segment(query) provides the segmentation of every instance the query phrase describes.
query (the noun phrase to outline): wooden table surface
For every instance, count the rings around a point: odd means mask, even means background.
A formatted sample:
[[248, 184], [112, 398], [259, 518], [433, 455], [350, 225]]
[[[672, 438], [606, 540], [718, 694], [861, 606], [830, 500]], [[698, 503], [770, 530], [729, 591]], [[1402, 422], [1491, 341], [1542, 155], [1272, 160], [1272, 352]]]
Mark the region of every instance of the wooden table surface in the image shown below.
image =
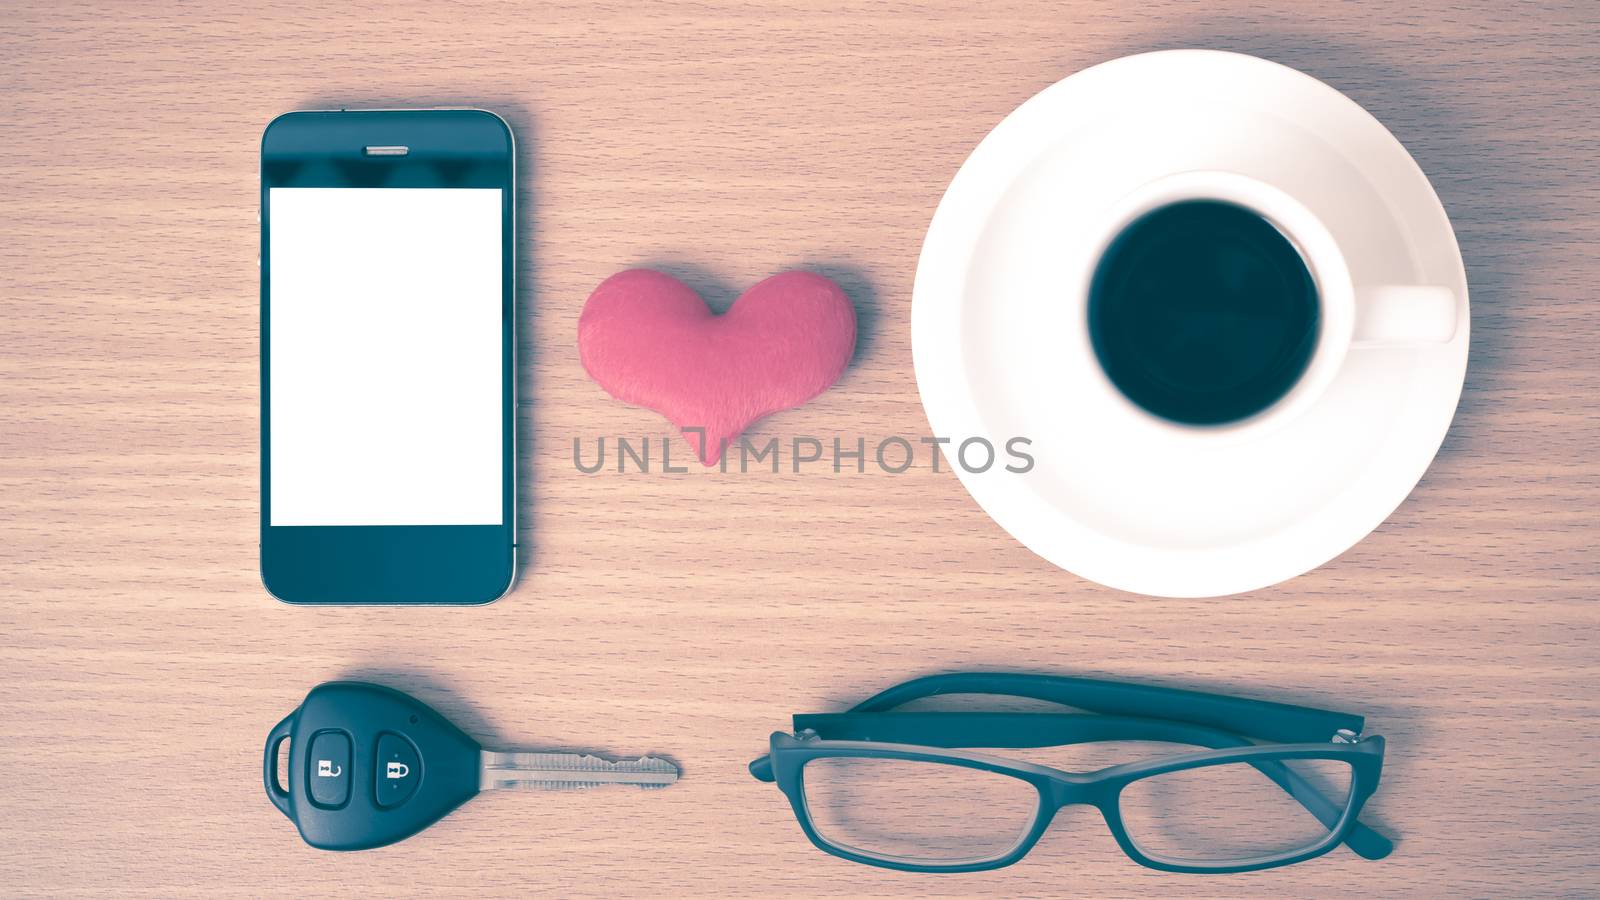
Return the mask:
[[[1600, 894], [1600, 665], [1596, 507], [1600, 505], [1600, 254], [1600, 9], [1591, 3], [1089, 2], [920, 6], [906, 3], [458, 4], [4, 3], [0, 20], [0, 673], [0, 894], [223, 896], [388, 894], [596, 896], [1521, 896]], [[1415, 493], [1372, 535], [1329, 565], [1272, 589], [1206, 602], [1146, 599], [1091, 585], [1038, 559], [989, 521], [948, 471], [759, 474], [579, 474], [570, 457], [574, 437], [665, 435], [657, 416], [613, 402], [582, 374], [574, 341], [585, 295], [612, 271], [647, 263], [680, 274], [722, 308], [755, 279], [801, 264], [838, 277], [861, 308], [861, 354], [837, 387], [805, 408], [771, 418], [756, 435], [925, 435], [908, 345], [911, 279], [926, 224], [958, 164], [1007, 110], [1071, 71], [1130, 52], [1187, 45], [1245, 50], [1301, 68], [1343, 90], [1381, 118], [1422, 163], [1455, 223], [1472, 287], [1473, 335], [1466, 391], [1444, 448]], [[471, 104], [503, 112], [520, 135], [522, 539], [533, 557], [513, 595], [473, 609], [295, 609], [268, 598], [257, 577], [258, 423], [257, 151], [262, 126], [282, 110]], [[1391, 742], [1383, 783], [1367, 810], [1399, 848], [1373, 863], [1342, 849], [1306, 865], [1227, 878], [1164, 875], [1130, 863], [1090, 811], [1069, 811], [1021, 865], [973, 876], [918, 876], [849, 865], [810, 848], [776, 791], [744, 771], [791, 712], [835, 710], [913, 675], [979, 667], [1117, 677], [1355, 710]], [[668, 754], [685, 774], [670, 791], [482, 796], [416, 839], [375, 853], [311, 851], [261, 793], [263, 736], [316, 682], [356, 676], [414, 691], [489, 744]]]

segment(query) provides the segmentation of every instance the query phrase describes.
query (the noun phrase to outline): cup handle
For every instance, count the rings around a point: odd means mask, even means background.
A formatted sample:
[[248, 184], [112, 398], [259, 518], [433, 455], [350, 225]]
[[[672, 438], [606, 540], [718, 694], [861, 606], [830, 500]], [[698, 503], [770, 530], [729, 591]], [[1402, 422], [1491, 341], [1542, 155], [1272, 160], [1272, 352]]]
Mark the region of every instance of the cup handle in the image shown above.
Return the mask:
[[1373, 346], [1378, 345], [1443, 343], [1452, 340], [1457, 328], [1457, 299], [1450, 287], [1387, 285], [1357, 289], [1357, 318], [1353, 338], [1355, 345]]

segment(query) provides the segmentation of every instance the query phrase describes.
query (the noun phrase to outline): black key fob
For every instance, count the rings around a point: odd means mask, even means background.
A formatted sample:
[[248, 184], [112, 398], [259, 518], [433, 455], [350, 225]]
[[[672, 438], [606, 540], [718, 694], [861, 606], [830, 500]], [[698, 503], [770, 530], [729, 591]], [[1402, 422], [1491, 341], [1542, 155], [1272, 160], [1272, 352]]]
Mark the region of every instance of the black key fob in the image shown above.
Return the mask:
[[[479, 789], [480, 746], [437, 712], [403, 693], [375, 685], [351, 682], [329, 682], [312, 689], [299, 708], [276, 725], [267, 738], [264, 757], [264, 782], [269, 799], [295, 824], [304, 840], [314, 847], [331, 850], [356, 850], [384, 846], [417, 833], [475, 795]], [[282, 741], [290, 739], [287, 786], [278, 782], [278, 763]]]

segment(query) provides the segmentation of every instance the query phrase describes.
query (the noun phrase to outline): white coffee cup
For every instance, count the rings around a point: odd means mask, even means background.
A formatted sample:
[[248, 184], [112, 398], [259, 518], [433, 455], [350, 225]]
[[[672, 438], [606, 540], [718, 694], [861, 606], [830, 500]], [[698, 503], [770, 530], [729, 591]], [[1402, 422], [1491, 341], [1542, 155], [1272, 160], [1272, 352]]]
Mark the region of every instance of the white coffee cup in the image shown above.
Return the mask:
[[1324, 222], [1291, 195], [1265, 182], [1232, 172], [1205, 170], [1172, 174], [1142, 185], [1113, 204], [1090, 233], [1091, 248], [1074, 297], [1081, 306], [1064, 319], [1079, 331], [1074, 337], [1091, 359], [1096, 359], [1089, 334], [1087, 305], [1095, 266], [1116, 238], [1137, 219], [1154, 210], [1183, 201], [1210, 200], [1234, 204], [1257, 213], [1281, 232], [1300, 253], [1315, 283], [1319, 310], [1319, 337], [1296, 384], [1270, 406], [1242, 420], [1218, 425], [1187, 425], [1155, 415], [1125, 396], [1098, 364], [1098, 388], [1114, 396], [1122, 407], [1152, 427], [1173, 435], [1209, 440], [1255, 436], [1289, 423], [1314, 405], [1336, 378], [1351, 351], [1367, 347], [1448, 342], [1456, 332], [1458, 299], [1450, 288], [1436, 285], [1396, 284], [1355, 284], [1344, 252]]

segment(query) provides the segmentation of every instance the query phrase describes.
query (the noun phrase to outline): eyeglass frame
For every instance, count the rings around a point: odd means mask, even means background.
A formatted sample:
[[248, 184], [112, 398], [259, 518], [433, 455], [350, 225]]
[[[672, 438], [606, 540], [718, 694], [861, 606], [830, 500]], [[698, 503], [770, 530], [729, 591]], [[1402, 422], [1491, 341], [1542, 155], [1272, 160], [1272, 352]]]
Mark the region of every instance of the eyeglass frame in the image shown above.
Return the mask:
[[[1097, 807], [1123, 852], [1137, 863], [1159, 871], [1222, 874], [1281, 867], [1323, 855], [1343, 842], [1364, 859], [1380, 859], [1392, 852], [1393, 842], [1359, 821], [1360, 812], [1379, 784], [1385, 739], [1359, 735], [1365, 720], [1352, 714], [1192, 691], [1071, 677], [997, 673], [956, 673], [913, 680], [885, 691], [842, 714], [794, 715], [795, 734], [771, 734], [769, 754], [749, 764], [754, 778], [775, 783], [788, 799], [804, 833], [814, 845], [833, 856], [877, 867], [920, 872], [967, 872], [1003, 868], [1023, 858], [1044, 834], [1061, 807], [1082, 804]], [[1010, 776], [1032, 785], [1040, 798], [1028, 828], [1008, 851], [988, 858], [954, 863], [919, 862], [874, 855], [830, 842], [817, 831], [805, 802], [804, 765], [819, 758], [899, 759], [958, 766]], [[1128, 784], [1159, 775], [1228, 763], [1250, 763], [1324, 823], [1329, 833], [1310, 847], [1217, 862], [1153, 855], [1137, 846], [1121, 820], [1120, 794]], [[1211, 748], [1078, 773], [960, 748], [1031, 748], [1119, 740], [1163, 741]], [[1048, 700], [1093, 713], [887, 712], [905, 702], [945, 694], [990, 694]], [[1334, 760], [1351, 765], [1350, 793], [1341, 808], [1281, 761], [1306, 759]], [[1243, 735], [1273, 741], [1258, 744]], [[1114, 708], [1131, 715], [1101, 713]]]

